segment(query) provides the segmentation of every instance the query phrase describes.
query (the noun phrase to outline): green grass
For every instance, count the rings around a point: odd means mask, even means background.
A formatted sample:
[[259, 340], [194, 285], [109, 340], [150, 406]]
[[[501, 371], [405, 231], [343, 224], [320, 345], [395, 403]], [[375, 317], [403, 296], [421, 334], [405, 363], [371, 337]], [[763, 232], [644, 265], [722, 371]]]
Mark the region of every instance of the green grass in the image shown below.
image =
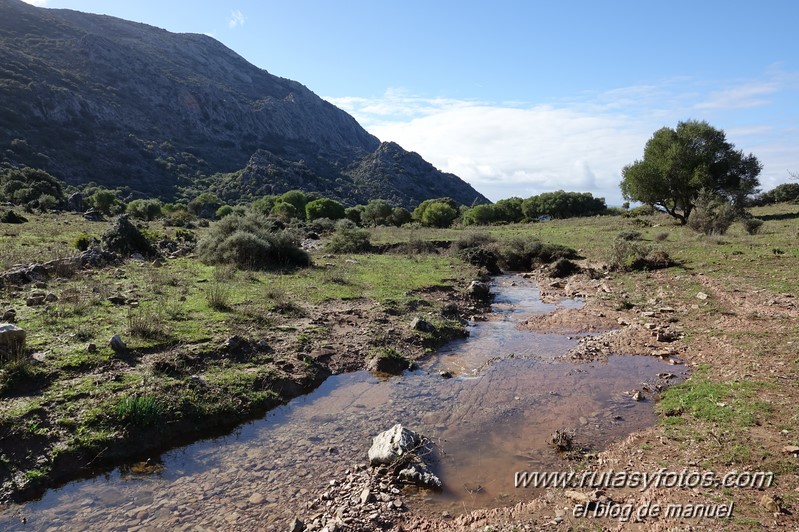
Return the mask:
[[166, 409], [163, 403], [153, 395], [132, 395], [122, 397], [117, 404], [115, 409], [115, 413], [119, 420], [127, 424], [131, 424], [144, 427], [153, 426], [161, 422]]

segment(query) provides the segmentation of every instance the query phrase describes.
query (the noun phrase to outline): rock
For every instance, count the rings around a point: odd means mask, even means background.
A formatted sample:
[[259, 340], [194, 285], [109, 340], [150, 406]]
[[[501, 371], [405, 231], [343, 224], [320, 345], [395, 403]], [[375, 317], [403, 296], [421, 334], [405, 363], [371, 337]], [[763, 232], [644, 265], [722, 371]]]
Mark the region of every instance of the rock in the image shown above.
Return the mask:
[[454, 376], [453, 375], [451, 372], [447, 371], [443, 371], [439, 374], [441, 378], [446, 379], [450, 379]]
[[431, 333], [436, 330], [435, 326], [431, 323], [419, 317], [415, 317], [411, 323], [411, 329], [426, 333]]
[[375, 498], [368, 487], [367, 487], [362, 490], [359, 499], [361, 505], [365, 505], [371, 502], [374, 502]]
[[90, 353], [93, 353], [97, 352], [98, 348], [97, 348], [96, 344], [89, 342], [86, 347], [86, 351]]
[[391, 428], [379, 434], [373, 438], [373, 442], [368, 452], [368, 457], [371, 465], [374, 466], [384, 464], [393, 464], [399, 460], [405, 458], [408, 453], [416, 449], [422, 442], [421, 436], [414, 432], [404, 427], [400, 424], [396, 424]]
[[438, 489], [442, 489], [442, 482], [419, 457], [414, 457], [412, 461], [405, 467], [398, 472], [397, 476], [401, 481], [429, 488]]
[[783, 506], [783, 500], [778, 496], [764, 494], [760, 501], [761, 506], [765, 509], [773, 513], [781, 513]]
[[44, 304], [46, 294], [33, 294], [26, 299], [26, 306], [36, 306]]
[[53, 302], [58, 301], [59, 298], [54, 293], [50, 292], [49, 294], [48, 292], [44, 299], [45, 302]]
[[122, 353], [127, 351], [127, 346], [118, 334], [113, 336], [109, 342], [110, 346], [115, 353]]
[[25, 346], [26, 340], [26, 331], [18, 326], [11, 324], [5, 323], [0, 325], [0, 350], [2, 350], [13, 353], [21, 353]]
[[638, 401], [643, 401], [644, 397], [641, 391], [639, 390], [634, 390], [633, 394], [632, 395], [633, 400]]
[[121, 305], [125, 305], [127, 301], [127, 299], [123, 296], [119, 294], [109, 296], [107, 300], [114, 305], [120, 306]]
[[708, 295], [705, 293], [700, 291], [696, 294], [696, 298], [701, 300], [705, 300], [708, 299]]
[[303, 532], [306, 528], [304, 522], [298, 518], [294, 518], [289, 524], [288, 528], [288, 532]]
[[80, 192], [76, 192], [69, 196], [67, 203], [68, 209], [74, 212], [81, 212], [85, 211], [86, 207], [85, 202], [81, 193]]
[[617, 323], [622, 326], [628, 326], [629, 324], [629, 322], [625, 319], [621, 317], [620, 317], [618, 318], [617, 319]]
[[103, 214], [98, 211], [92, 208], [84, 212], [83, 216], [85, 220], [97, 222], [103, 221]]
[[17, 320], [16, 319], [16, 310], [12, 308], [7, 310], [0, 317], [0, 321], [12, 323]]
[[410, 367], [410, 362], [401, 356], [385, 355], [383, 356], [375, 356], [367, 362], [367, 370], [374, 372], [383, 373], [391, 375], [398, 375]]
[[264, 496], [261, 494], [256, 492], [251, 495], [248, 500], [251, 504], [255, 505], [260, 504], [264, 501]]
[[159, 268], [163, 267], [163, 262], [159, 259], [155, 259], [151, 264], [153, 268]]
[[487, 284], [480, 281], [472, 281], [467, 289], [467, 294], [475, 299], [485, 300], [490, 298], [490, 286]]
[[581, 503], [588, 503], [592, 502], [592, 498], [587, 494], [581, 492], [570, 490], [566, 490], [564, 493], [565, 496], [571, 499], [576, 502]]
[[12, 210], [9, 210], [3, 214], [0, 218], [0, 222], [4, 223], [13, 224], [18, 224], [25, 223], [29, 220], [23, 216], [19, 215]]
[[791, 454], [795, 454], [799, 453], [799, 446], [793, 445], [787, 445], [783, 447], [783, 452], [786, 453]]
[[572, 449], [574, 438], [574, 433], [568, 431], [564, 431], [556, 430], [551, 437], [551, 441], [553, 445], [557, 450], [562, 451], [568, 451]]
[[112, 252], [125, 256], [132, 256], [138, 253], [142, 258], [145, 256], [156, 256], [157, 252], [151, 243], [141, 232], [138, 228], [131, 223], [125, 214], [119, 217], [111, 228], [103, 234], [102, 241], [104, 248]]
[[577, 264], [570, 260], [565, 258], [561, 258], [556, 261], [549, 269], [548, 273], [550, 277], [561, 278], [565, 278], [580, 272], [581, 268]]

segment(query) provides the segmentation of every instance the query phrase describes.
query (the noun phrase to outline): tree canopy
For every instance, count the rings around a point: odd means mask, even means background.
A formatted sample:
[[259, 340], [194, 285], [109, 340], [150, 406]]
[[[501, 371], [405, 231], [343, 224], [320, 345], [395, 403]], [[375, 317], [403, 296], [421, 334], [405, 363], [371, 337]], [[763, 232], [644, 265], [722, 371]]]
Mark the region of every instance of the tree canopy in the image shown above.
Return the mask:
[[736, 209], [742, 209], [747, 196], [755, 193], [759, 184], [758, 177], [763, 166], [753, 154], [746, 155], [727, 141], [724, 131], [713, 127], [704, 121], [691, 120], [678, 123], [675, 129], [665, 127], [655, 132], [645, 146], [643, 159], [624, 167], [620, 186], [624, 199], [638, 201], [661, 208], [685, 225], [694, 207], [696, 200], [703, 189], [710, 192], [727, 201]]

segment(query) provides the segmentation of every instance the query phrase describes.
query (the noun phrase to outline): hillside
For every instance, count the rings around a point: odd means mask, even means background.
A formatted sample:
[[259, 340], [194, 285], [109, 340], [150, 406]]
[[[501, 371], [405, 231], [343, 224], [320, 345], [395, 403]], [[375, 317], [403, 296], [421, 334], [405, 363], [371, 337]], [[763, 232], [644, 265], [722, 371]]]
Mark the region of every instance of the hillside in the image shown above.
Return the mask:
[[[144, 24], [68, 10], [36, 8], [17, 0], [0, 0], [0, 163], [40, 167], [71, 184], [96, 183], [167, 198], [208, 188], [224, 191], [226, 196], [237, 196], [235, 185], [242, 172], [258, 185], [251, 188], [253, 193], [282, 192], [307, 181], [312, 189], [352, 203], [382, 196], [409, 207], [427, 198], [448, 195], [465, 204], [488, 201], [458, 177], [438, 171], [418, 156], [393, 144], [385, 145], [362, 128], [350, 115], [323, 100], [297, 81], [280, 78], [256, 67], [208, 35], [176, 34]], [[267, 152], [270, 163], [267, 174], [256, 170]]]

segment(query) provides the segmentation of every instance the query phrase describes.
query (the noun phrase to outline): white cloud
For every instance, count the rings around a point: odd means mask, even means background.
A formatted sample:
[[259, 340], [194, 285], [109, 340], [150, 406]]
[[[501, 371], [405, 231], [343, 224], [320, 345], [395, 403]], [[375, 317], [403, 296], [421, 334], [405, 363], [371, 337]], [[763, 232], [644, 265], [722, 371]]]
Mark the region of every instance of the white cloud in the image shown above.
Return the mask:
[[740, 109], [764, 106], [770, 103], [769, 97], [779, 91], [779, 87], [777, 83], [769, 83], [747, 84], [711, 93], [708, 99], [697, 104], [696, 109]]
[[236, 10], [231, 11], [230, 17], [228, 23], [229, 28], [233, 29], [234, 28], [244, 25], [245, 21], [245, 17], [240, 10], [236, 9]]
[[26, 3], [39, 7], [43, 7], [47, 5], [48, 1], [49, 0], [22, 0]]
[[[602, 93], [589, 93], [547, 105], [420, 97], [395, 88], [376, 98], [351, 97], [326, 99], [351, 114], [368, 130], [383, 140], [397, 142], [406, 149], [417, 152], [440, 169], [460, 176], [492, 200], [556, 190], [587, 191], [606, 198], [610, 205], [619, 205], [623, 201], [618, 187], [623, 167], [642, 157], [645, 143], [656, 130], [664, 126], [673, 127], [682, 119], [706, 119], [717, 127], [726, 128], [727, 138], [739, 148], [755, 154], [766, 166], [761, 178], [764, 190], [787, 179], [786, 168], [799, 170], [799, 156], [791, 146], [799, 143], [799, 133], [772, 124], [752, 123], [750, 116], [722, 110], [727, 105], [740, 107], [781, 90], [777, 83], [746, 84], [707, 95], [697, 83], [682, 78], [652, 84], [622, 88]], [[697, 117], [697, 109], [707, 109]]]

